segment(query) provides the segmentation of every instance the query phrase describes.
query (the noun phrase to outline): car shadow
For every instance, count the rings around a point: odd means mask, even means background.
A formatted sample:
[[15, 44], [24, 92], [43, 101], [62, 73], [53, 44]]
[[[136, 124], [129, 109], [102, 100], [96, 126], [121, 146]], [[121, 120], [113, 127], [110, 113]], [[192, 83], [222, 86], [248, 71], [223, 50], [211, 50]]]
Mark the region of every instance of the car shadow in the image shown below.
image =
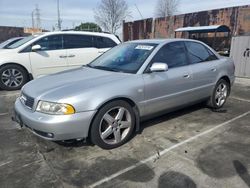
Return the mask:
[[55, 143], [61, 146], [69, 148], [74, 147], [74, 148], [88, 146], [94, 146], [94, 144], [89, 140], [91, 139], [85, 139], [81, 140], [75, 140], [59, 141], [55, 141]]
[[234, 160], [233, 163], [235, 169], [240, 178], [246, 183], [249, 188], [250, 186], [250, 176], [248, 171], [246, 167], [238, 160]]
[[[139, 131], [133, 133], [131, 137], [128, 141], [128, 142], [136, 137], [137, 134], [142, 134], [145, 128], [146, 129], [147, 128], [163, 122], [166, 122], [172, 119], [174, 119], [193, 112], [203, 109], [209, 109], [213, 112], [220, 113], [225, 113], [228, 111], [225, 109], [215, 110], [208, 108], [204, 102], [203, 102], [190, 106], [171, 112], [166, 112], [152, 118], [146, 119], [148, 120], [141, 121]], [[54, 142], [61, 146], [70, 148], [73, 147], [79, 147], [90, 146], [94, 146], [94, 145], [88, 137], [87, 139], [78, 141], [76, 140], [58, 141]]]
[[199, 110], [202, 109], [207, 108], [203, 101], [203, 103], [199, 103], [191, 106], [186, 107], [182, 109], [176, 110], [175, 111], [162, 113], [162, 114], [153, 118], [142, 121], [140, 127], [140, 131], [139, 129], [138, 134], [142, 134], [144, 130], [145, 129], [152, 126], [168, 121], [172, 119], [174, 119], [185, 115]]

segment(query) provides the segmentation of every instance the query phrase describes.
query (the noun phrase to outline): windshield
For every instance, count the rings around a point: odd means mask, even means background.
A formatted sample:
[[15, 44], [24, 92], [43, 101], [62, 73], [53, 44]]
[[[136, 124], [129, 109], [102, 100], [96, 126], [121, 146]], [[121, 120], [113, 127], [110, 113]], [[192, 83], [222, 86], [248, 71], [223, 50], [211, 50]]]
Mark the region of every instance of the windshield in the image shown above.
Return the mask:
[[31, 40], [35, 38], [36, 36], [31, 35], [31, 36], [26, 37], [21, 40], [20, 40], [17, 42], [9, 46], [8, 45], [8, 49], [12, 49], [17, 48], [22, 45]]
[[132, 73], [136, 73], [158, 44], [144, 43], [124, 43], [110, 50], [92, 62], [92, 63], [88, 64], [89, 67], [105, 70], [119, 72]]
[[8, 39], [10, 40], [5, 41], [1, 43], [0, 44], [0, 48], [3, 48], [11, 42], [13, 40]]

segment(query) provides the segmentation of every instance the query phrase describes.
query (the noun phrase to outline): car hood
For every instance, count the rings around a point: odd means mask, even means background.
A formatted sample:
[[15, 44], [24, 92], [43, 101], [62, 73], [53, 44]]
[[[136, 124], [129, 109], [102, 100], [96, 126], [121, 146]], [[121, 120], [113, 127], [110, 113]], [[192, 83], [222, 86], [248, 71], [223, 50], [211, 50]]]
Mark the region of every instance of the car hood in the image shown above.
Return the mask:
[[40, 98], [44, 100], [50, 100], [57, 101], [66, 97], [70, 97], [79, 93], [90, 90], [92, 88], [105, 85], [105, 84], [115, 82], [119, 80], [124, 79], [131, 74], [114, 72], [95, 69], [86, 67], [75, 69], [58, 73], [51, 75], [45, 76], [32, 81], [26, 84], [23, 89], [23, 93], [30, 96], [34, 98]]

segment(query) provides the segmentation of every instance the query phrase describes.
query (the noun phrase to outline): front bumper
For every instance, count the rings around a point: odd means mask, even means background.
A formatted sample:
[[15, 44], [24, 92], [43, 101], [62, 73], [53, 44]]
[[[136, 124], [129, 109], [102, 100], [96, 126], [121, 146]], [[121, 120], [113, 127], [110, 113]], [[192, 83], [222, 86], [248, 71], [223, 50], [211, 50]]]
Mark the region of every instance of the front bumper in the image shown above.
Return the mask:
[[36, 135], [45, 139], [57, 141], [62, 140], [79, 139], [88, 137], [89, 128], [91, 123], [92, 118], [93, 118], [96, 111], [90, 111], [72, 114], [73, 115], [51, 115], [32, 111], [24, 106], [21, 102], [19, 98], [15, 101], [15, 115], [14, 119], [22, 126], [26, 127], [30, 130]]

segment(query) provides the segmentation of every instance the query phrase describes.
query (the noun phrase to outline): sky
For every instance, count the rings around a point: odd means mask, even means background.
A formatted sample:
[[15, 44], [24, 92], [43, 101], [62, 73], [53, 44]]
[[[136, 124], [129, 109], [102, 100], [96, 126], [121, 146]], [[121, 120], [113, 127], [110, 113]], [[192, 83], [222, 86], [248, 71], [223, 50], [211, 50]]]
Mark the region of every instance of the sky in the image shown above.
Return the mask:
[[[56, 0], [0, 0], [0, 26], [10, 26], [27, 27], [31, 27], [32, 23], [31, 14], [35, 8], [36, 4], [39, 6], [41, 17], [41, 27], [48, 30], [52, 30], [52, 27], [56, 25], [57, 21], [57, 5]], [[102, 0], [60, 0], [60, 7], [62, 22], [62, 29], [69, 29], [80, 24], [82, 22], [94, 22], [94, 10], [98, 4]], [[179, 0], [178, 14], [200, 11], [205, 10], [209, 10], [219, 8], [229, 7], [241, 5], [250, 5], [250, 0]], [[155, 13], [155, 9], [157, 0], [126, 0], [129, 6], [129, 10], [131, 15], [126, 21], [131, 21], [146, 18], [154, 17]], [[143, 16], [141, 17], [136, 7], [137, 6]]]

